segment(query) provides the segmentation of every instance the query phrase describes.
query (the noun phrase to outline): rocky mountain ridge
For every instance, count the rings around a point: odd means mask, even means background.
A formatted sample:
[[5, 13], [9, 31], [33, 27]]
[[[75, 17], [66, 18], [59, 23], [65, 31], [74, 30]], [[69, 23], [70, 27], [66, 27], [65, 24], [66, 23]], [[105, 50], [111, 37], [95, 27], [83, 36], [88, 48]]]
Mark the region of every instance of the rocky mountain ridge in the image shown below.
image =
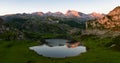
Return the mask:
[[[26, 16], [31, 17], [44, 18], [49, 17], [53, 17], [61, 19], [76, 19], [80, 21], [85, 21], [92, 20], [100, 18], [104, 16], [104, 14], [96, 13], [95, 12], [90, 14], [86, 14], [78, 11], [72, 10], [68, 10], [65, 14], [61, 12], [53, 12], [55, 13], [51, 12], [44, 13], [42, 12], [36, 12], [29, 14], [25, 13], [21, 14], [16, 14], [6, 15], [2, 16], [5, 17], [2, 19], [5, 19], [7, 17], [11, 17], [9, 18], [13, 17], [28, 17]], [[8, 18], [7, 18], [7, 19], [8, 19]]]
[[118, 27], [119, 29], [120, 25], [120, 6], [117, 7], [111, 11], [104, 17], [98, 20], [99, 23], [103, 25], [104, 25], [105, 28], [114, 28]]
[[9, 24], [5, 23], [4, 24], [4, 20], [0, 18], [0, 40], [14, 40], [12, 39], [16, 40], [14, 39], [20, 40], [24, 38], [23, 33], [17, 29], [9, 26]]
[[89, 21], [87, 22], [89, 26], [90, 27], [95, 28], [99, 28], [103, 29], [101, 28], [105, 29], [116, 30], [120, 30], [120, 6], [119, 6], [115, 8], [106, 15], [104, 17], [94, 20]]

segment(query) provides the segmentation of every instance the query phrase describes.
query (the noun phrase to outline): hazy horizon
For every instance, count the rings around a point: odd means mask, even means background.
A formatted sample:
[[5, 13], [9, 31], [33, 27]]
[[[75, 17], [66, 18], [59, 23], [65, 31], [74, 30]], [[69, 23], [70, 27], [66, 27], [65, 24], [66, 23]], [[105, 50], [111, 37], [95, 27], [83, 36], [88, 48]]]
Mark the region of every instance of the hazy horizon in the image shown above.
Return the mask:
[[113, 9], [118, 6], [119, 6], [119, 4], [118, 0], [108, 0], [102, 1], [98, 0], [100, 1], [96, 0], [28, 0], [30, 1], [24, 0], [1, 0], [0, 3], [0, 15], [12, 14], [21, 13], [28, 13], [39, 12], [43, 12], [45, 13], [50, 11], [51, 12], [56, 12], [61, 11], [59, 12], [66, 13], [68, 9], [69, 10], [74, 10], [88, 14], [89, 13], [95, 12], [100, 13], [104, 13], [106, 14]]

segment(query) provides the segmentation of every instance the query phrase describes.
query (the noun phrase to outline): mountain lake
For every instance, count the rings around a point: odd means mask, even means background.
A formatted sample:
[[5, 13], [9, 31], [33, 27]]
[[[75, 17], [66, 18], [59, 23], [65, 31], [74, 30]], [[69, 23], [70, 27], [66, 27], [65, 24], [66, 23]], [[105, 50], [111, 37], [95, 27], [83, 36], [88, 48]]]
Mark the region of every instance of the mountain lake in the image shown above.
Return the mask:
[[29, 47], [29, 49], [35, 51], [36, 53], [45, 57], [58, 58], [72, 57], [75, 56], [82, 54], [80, 53], [85, 53], [87, 51], [85, 46], [81, 45], [80, 42], [71, 42], [70, 40], [64, 39], [45, 39], [45, 42], [41, 45]]

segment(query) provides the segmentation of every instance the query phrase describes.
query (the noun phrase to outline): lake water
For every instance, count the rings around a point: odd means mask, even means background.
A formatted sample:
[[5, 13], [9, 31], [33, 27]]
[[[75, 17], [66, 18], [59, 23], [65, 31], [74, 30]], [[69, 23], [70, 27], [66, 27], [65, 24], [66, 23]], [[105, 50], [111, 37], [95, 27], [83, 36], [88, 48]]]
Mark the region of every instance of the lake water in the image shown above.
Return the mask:
[[62, 58], [76, 56], [81, 54], [82, 53], [86, 52], [86, 47], [85, 46], [81, 46], [80, 43], [81, 42], [74, 42], [70, 43], [69, 40], [63, 39], [46, 39], [44, 44], [38, 46], [34, 46], [29, 48], [30, 50], [34, 50], [37, 54], [47, 57], [58, 58]]

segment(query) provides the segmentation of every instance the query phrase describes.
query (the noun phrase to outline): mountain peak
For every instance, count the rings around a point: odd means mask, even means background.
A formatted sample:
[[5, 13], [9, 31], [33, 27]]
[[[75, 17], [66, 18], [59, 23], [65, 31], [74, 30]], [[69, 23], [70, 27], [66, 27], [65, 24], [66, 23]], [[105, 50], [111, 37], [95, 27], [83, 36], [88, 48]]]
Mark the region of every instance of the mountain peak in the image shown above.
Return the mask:
[[80, 17], [79, 12], [74, 10], [68, 10], [66, 14], [67, 16], [71, 16]]
[[35, 12], [31, 14], [35, 15], [39, 15], [40, 16], [44, 14], [43, 12]]
[[112, 16], [115, 15], [120, 15], [120, 6], [118, 6], [111, 11], [109, 11], [111, 12], [107, 14]]
[[120, 25], [120, 6], [119, 6], [115, 8], [107, 14], [107, 15], [97, 21], [101, 24], [104, 25], [105, 28], [115, 29], [119, 29]]
[[118, 6], [113, 10], [120, 9], [120, 6]]
[[91, 14], [94, 15], [99, 14], [101, 13], [92, 12]]
[[62, 14], [64, 13], [57, 11], [59, 12], [55, 12], [55, 14]]
[[105, 15], [99, 13], [93, 12], [90, 14], [92, 17], [101, 18]]
[[69, 10], [66, 12], [77, 12], [79, 11], [73, 10]]

